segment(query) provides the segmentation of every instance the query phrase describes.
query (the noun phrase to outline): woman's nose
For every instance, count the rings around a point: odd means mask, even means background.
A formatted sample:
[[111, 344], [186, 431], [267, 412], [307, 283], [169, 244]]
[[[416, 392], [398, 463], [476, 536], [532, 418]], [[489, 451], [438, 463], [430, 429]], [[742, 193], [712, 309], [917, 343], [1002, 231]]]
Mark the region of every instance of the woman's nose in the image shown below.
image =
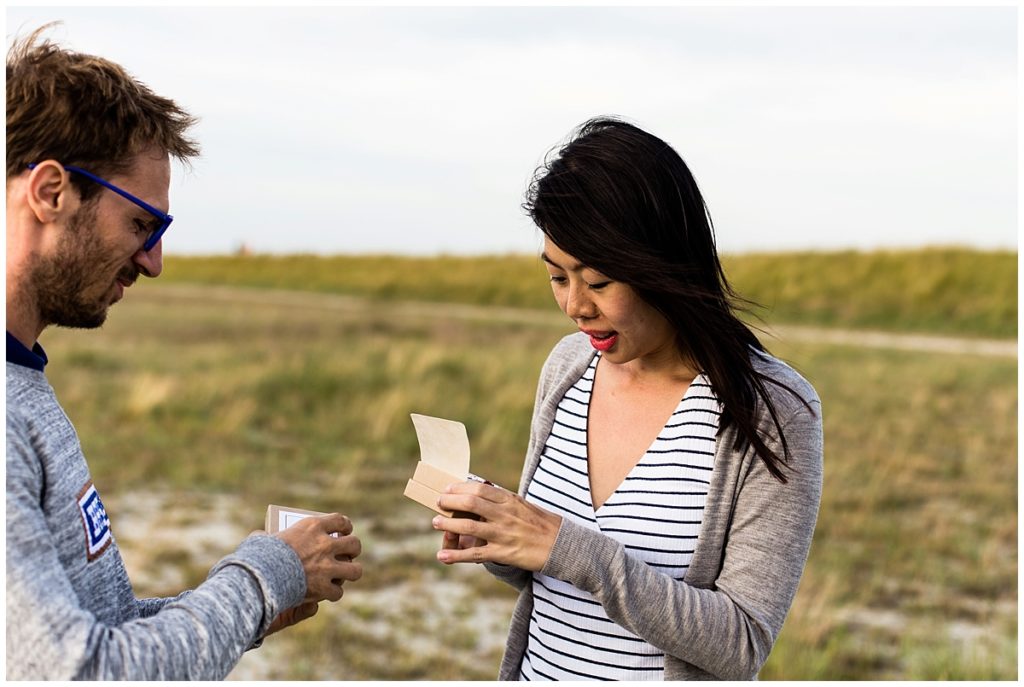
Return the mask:
[[574, 320], [583, 319], [588, 319], [594, 316], [594, 305], [587, 292], [585, 285], [571, 285], [568, 291], [566, 302], [565, 311], [568, 316]]

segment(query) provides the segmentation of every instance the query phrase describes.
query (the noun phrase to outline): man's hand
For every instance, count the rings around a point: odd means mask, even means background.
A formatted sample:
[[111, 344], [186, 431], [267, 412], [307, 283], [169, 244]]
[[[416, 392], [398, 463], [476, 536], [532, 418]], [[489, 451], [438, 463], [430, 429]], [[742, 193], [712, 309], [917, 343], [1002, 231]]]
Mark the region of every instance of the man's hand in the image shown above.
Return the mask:
[[316, 602], [306, 602], [298, 605], [279, 614], [269, 627], [264, 637], [268, 636], [274, 633], [313, 617], [318, 611], [319, 607]]
[[[326, 515], [306, 517], [290, 527], [273, 535], [285, 541], [297, 554], [301, 562], [306, 576], [307, 590], [304, 603], [315, 603], [322, 600], [337, 601], [342, 597], [344, 581], [357, 581], [362, 576], [362, 565], [352, 561], [361, 553], [361, 541], [351, 533], [353, 529], [351, 521], [345, 516], [335, 513]], [[334, 538], [331, 533], [338, 533]]]

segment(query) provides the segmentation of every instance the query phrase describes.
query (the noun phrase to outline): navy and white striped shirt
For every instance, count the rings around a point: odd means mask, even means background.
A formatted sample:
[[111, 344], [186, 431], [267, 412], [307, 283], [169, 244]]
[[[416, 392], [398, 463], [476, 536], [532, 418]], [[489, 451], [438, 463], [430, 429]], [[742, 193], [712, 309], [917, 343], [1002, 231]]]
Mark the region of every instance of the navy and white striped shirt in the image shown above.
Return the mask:
[[[598, 353], [580, 379], [562, 397], [536, 472], [526, 494], [526, 500], [624, 543], [627, 553], [676, 580], [684, 579], [699, 535], [714, 462], [715, 443], [721, 407], [704, 374], [697, 376], [653, 443], [606, 502], [595, 512], [591, 495], [587, 453], [588, 409], [599, 357]], [[533, 579], [534, 606], [520, 680], [656, 680], [664, 678], [664, 653], [609, 619], [600, 603], [589, 594], [559, 580], [534, 572]]]

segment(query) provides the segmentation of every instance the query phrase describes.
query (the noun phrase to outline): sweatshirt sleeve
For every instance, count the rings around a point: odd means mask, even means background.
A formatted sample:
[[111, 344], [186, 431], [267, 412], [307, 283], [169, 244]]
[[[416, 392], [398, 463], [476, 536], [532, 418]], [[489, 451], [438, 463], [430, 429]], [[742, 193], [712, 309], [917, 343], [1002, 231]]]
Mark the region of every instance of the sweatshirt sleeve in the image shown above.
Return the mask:
[[140, 617], [149, 617], [157, 613], [167, 604], [177, 600], [181, 600], [191, 592], [185, 591], [177, 596], [161, 598], [157, 597], [138, 599], [136, 604]]
[[169, 599], [136, 601], [141, 617], [115, 625], [102, 623], [80, 603], [39, 505], [43, 478], [28, 436], [9, 421], [7, 435], [6, 618], [7, 679], [167, 680], [224, 678], [255, 639], [262, 635], [279, 612], [298, 604], [305, 594], [305, 576], [297, 555], [282, 540], [265, 535], [250, 535], [233, 553], [220, 561], [211, 571], [206, 581], [190, 593]]
[[771, 477], [760, 458], [754, 457], [737, 495], [733, 518], [727, 535], [721, 570], [713, 589], [702, 589], [674, 580], [627, 554], [621, 543], [564, 519], [550, 556], [541, 573], [567, 581], [595, 596], [611, 619], [668, 654], [725, 680], [753, 679], [769, 655], [795, 594], [810, 546], [821, 494], [822, 474], [822, 437], [820, 403], [815, 399], [813, 413], [802, 407], [782, 427], [790, 449], [790, 464], [797, 469], [787, 472], [788, 484], [783, 484]]

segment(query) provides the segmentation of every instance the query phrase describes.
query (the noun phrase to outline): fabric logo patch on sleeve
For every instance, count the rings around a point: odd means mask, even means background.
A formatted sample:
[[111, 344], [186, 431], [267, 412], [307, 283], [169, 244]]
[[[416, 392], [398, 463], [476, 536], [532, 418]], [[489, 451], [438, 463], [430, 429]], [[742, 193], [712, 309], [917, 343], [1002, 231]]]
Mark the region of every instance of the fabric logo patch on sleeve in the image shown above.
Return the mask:
[[90, 480], [84, 487], [78, 498], [78, 504], [83, 521], [86, 537], [87, 557], [90, 562], [101, 556], [112, 540], [109, 520], [97, 490]]

